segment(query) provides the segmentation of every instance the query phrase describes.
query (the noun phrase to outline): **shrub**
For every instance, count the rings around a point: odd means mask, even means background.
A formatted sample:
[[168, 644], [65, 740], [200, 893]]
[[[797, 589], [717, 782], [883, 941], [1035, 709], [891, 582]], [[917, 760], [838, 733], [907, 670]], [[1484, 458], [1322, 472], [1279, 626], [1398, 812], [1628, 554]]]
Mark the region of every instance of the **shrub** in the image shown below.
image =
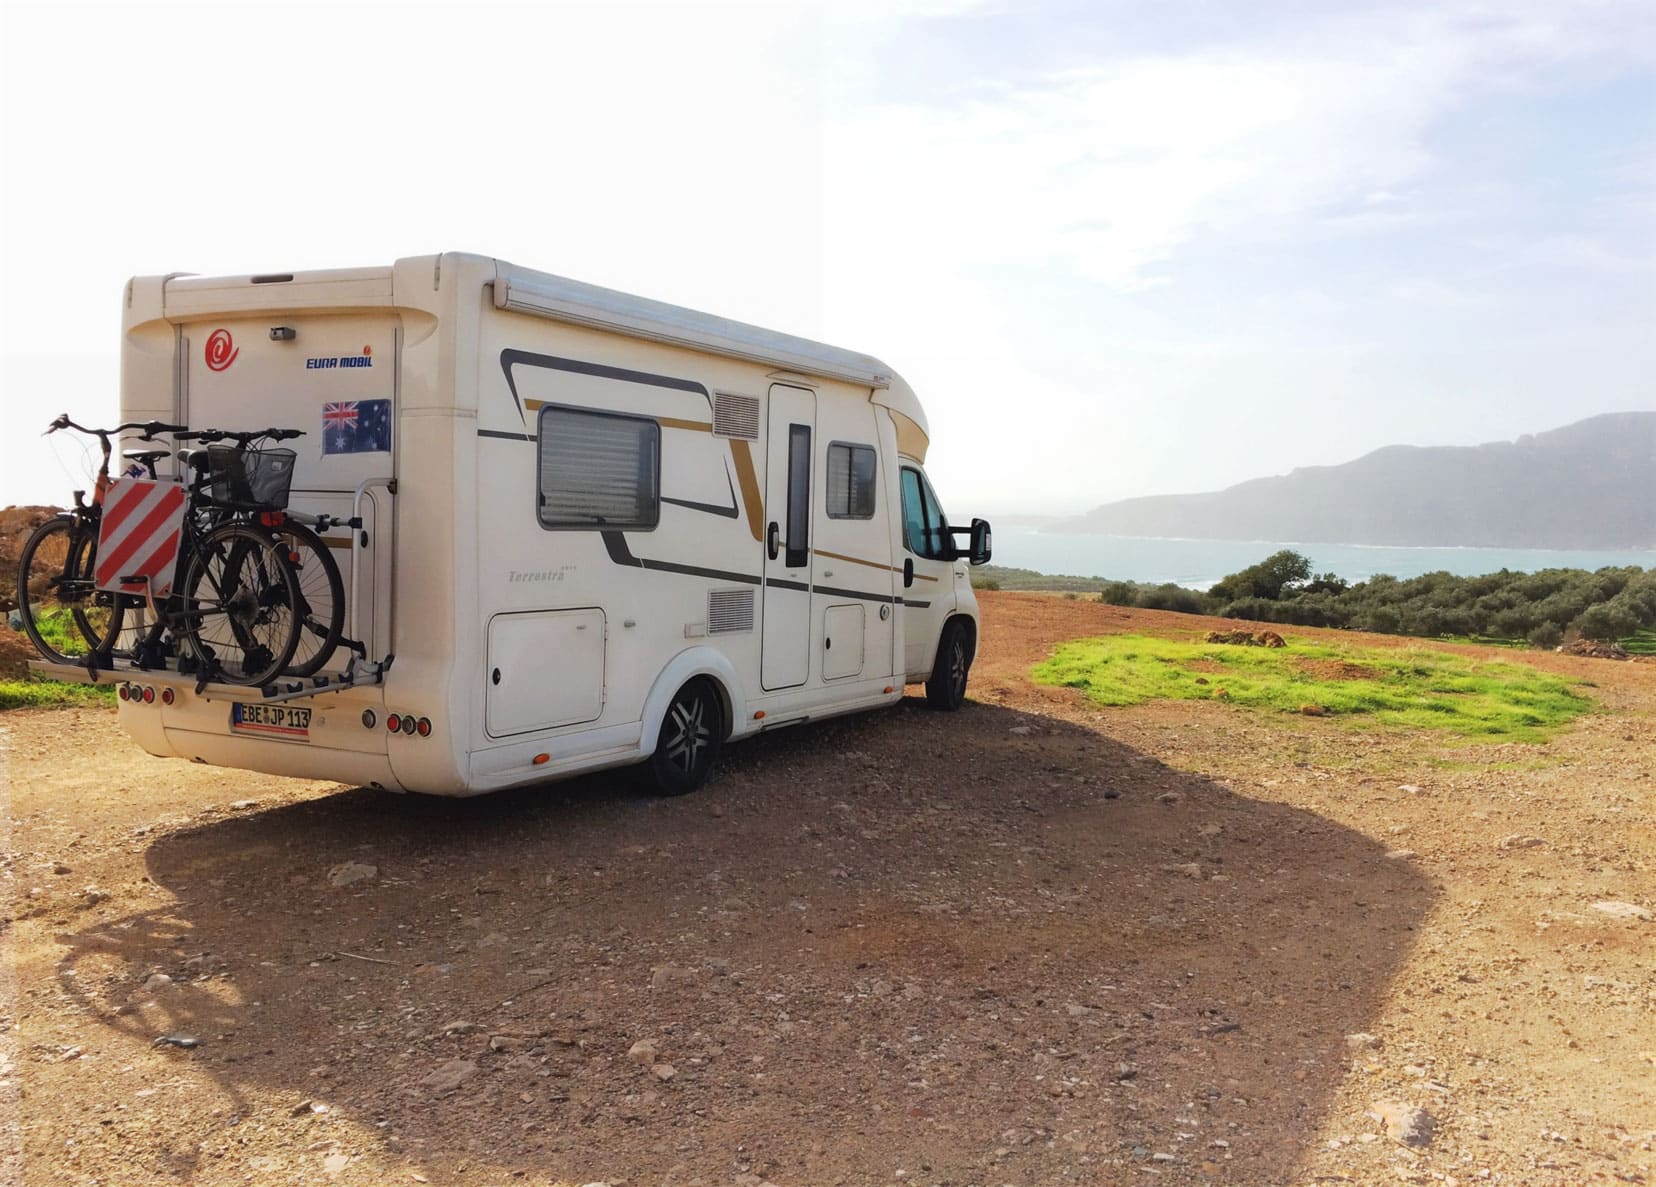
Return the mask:
[[1563, 630], [1555, 623], [1548, 621], [1538, 626], [1529, 633], [1528, 639], [1532, 646], [1540, 649], [1549, 650], [1556, 648], [1562, 642]]
[[1138, 588], [1134, 583], [1125, 581], [1113, 581], [1104, 586], [1097, 597], [1099, 601], [1106, 604], [1129, 607], [1137, 604]]
[[1141, 608], [1165, 610], [1194, 614], [1205, 614], [1209, 609], [1206, 598], [1200, 593], [1172, 583], [1165, 583], [1157, 586], [1140, 588], [1136, 604]]

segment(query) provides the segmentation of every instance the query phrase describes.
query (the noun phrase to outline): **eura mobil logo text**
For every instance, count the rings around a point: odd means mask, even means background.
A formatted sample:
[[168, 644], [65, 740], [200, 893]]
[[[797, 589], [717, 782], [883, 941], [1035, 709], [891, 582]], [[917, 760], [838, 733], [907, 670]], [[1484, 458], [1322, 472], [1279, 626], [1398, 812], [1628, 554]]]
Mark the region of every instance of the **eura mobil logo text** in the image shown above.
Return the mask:
[[323, 357], [308, 357], [305, 361], [306, 370], [319, 370], [349, 368], [367, 368], [373, 365], [371, 347], [364, 345], [361, 355], [354, 355]]

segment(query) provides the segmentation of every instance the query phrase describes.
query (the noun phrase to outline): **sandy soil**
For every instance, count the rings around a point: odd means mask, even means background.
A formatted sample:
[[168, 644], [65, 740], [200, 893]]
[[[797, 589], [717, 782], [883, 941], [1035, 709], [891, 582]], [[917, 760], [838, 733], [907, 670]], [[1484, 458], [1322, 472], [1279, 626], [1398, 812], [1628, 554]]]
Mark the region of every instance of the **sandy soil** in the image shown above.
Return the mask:
[[[1192, 633], [1212, 622], [1038, 595], [990, 594], [970, 705], [950, 716], [917, 704], [744, 742], [701, 794], [659, 801], [616, 774], [478, 801], [429, 801], [148, 759], [99, 710], [15, 711], [0, 716], [6, 959], [0, 967], [0, 1182], [310, 1184], [940, 1184], [1656, 1183], [1656, 924], [1637, 915], [1656, 907], [1655, 666], [1543, 655], [1526, 661], [1593, 681], [1605, 709], [1547, 745], [1467, 746], [1434, 734], [1354, 731], [1340, 720], [1269, 716], [1212, 702], [1107, 710], [1028, 682], [1027, 669], [1061, 638], [1129, 629]], [[1425, 1110], [1430, 1140], [1407, 1146], [1369, 1114], [1383, 1102]]]

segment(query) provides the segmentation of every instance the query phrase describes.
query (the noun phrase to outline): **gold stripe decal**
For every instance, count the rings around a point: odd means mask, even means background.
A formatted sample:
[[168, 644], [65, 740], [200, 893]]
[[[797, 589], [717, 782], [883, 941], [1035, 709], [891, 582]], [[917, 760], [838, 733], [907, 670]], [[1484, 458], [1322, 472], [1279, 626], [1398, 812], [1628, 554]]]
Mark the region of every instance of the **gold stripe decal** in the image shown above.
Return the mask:
[[741, 439], [729, 439], [738, 482], [751, 534], [756, 543], [762, 541], [763, 535], [761, 526], [762, 510], [762, 501], [749, 441]]
[[[901, 568], [881, 562], [873, 561], [828, 551], [819, 548], [812, 550], [816, 555], [890, 572], [902, 572]], [[915, 573], [916, 580], [937, 581], [936, 577], [923, 574]]]
[[710, 422], [703, 422], [667, 417], [656, 417], [657, 422], [661, 427], [711, 433], [713, 427]]

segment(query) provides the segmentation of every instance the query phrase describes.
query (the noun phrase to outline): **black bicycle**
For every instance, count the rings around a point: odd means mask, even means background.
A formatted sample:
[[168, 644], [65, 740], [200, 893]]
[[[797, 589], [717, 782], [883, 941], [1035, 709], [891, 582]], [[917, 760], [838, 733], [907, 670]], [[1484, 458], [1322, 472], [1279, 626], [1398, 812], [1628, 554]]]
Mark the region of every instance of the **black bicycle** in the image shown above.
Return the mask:
[[[113, 573], [101, 584], [96, 577], [97, 540], [109, 478], [110, 437], [130, 429], [144, 430], [145, 440], [163, 432], [180, 435], [187, 429], [153, 422], [97, 431], [76, 425], [64, 415], [47, 432], [70, 428], [99, 437], [104, 457], [92, 506], [77, 491], [75, 512], [47, 522], [30, 537], [20, 558], [18, 602], [25, 631], [46, 659], [94, 668], [109, 667], [126, 612], [144, 606], [150, 622], [132, 657], [140, 663], [161, 653], [167, 638], [182, 639], [177, 669], [196, 673], [202, 685], [215, 678], [231, 684], [264, 685], [282, 673], [299, 645], [301, 592], [288, 547], [266, 528], [240, 519], [217, 521], [197, 510], [205, 497], [202, 482], [191, 486], [178, 540], [181, 581], [169, 591], [157, 595], [152, 578], [135, 573]], [[166, 451], [139, 451], [134, 455], [154, 477], [154, 463]]]

